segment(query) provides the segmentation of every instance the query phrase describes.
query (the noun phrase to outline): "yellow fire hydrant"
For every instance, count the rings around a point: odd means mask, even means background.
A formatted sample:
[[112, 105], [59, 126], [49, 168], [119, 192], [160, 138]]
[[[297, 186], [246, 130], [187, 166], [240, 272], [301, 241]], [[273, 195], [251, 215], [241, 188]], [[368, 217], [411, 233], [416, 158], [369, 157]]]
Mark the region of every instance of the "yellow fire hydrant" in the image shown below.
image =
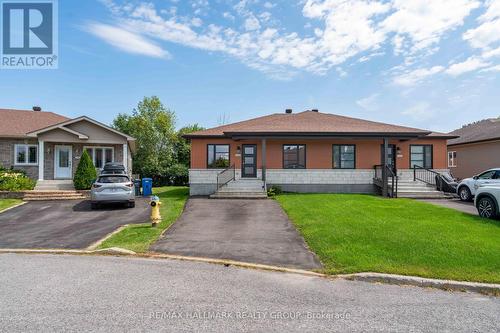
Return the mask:
[[160, 213], [160, 208], [161, 204], [160, 200], [158, 196], [153, 196], [151, 197], [150, 206], [152, 207], [151, 212], [151, 217], [152, 227], [156, 227], [158, 223], [160, 223], [162, 219]]

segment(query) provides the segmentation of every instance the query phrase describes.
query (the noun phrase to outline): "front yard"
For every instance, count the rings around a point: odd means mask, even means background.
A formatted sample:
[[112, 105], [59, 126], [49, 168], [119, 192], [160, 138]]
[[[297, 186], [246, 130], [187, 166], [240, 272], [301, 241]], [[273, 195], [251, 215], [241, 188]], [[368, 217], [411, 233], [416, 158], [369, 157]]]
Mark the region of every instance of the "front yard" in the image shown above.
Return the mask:
[[131, 250], [139, 253], [146, 252], [151, 244], [160, 236], [162, 232], [174, 222], [182, 212], [185, 203], [188, 197], [189, 191], [188, 187], [162, 187], [158, 188], [154, 188], [154, 194], [160, 197], [161, 205], [160, 210], [162, 218], [162, 222], [156, 227], [152, 229], [151, 224], [138, 224], [130, 225], [100, 244], [98, 248], [118, 247]]
[[446, 279], [500, 283], [500, 222], [487, 220], [450, 209], [408, 199], [384, 199], [380, 197], [365, 195], [321, 194], [283, 194], [276, 198], [304, 237], [310, 248], [318, 255], [325, 266], [326, 273], [380, 272]]
[[6, 209], [18, 204], [22, 202], [21, 200], [17, 199], [0, 199], [0, 212], [1, 212]]

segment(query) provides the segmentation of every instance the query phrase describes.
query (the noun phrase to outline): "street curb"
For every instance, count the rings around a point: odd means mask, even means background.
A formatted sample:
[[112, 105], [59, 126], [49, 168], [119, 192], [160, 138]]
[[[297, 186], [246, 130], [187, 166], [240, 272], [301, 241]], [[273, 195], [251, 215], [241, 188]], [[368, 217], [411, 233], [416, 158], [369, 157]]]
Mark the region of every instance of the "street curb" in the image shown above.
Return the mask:
[[110, 248], [98, 250], [76, 250], [54, 249], [0, 249], [0, 254], [6, 254], [10, 253], [19, 254], [55, 254], [78, 255], [119, 256], [133, 258], [156, 259], [166, 259], [199, 262], [252, 269], [298, 274], [306, 276], [355, 281], [374, 283], [379, 283], [402, 286], [412, 286], [424, 288], [431, 288], [449, 291], [472, 292], [491, 296], [500, 297], [500, 284], [495, 284], [472, 282], [448, 280], [444, 280], [392, 274], [377, 273], [371, 272], [348, 274], [329, 275], [306, 270], [289, 268], [285, 267], [250, 263], [230, 260], [208, 258], [202, 257], [192, 257], [168, 254], [152, 253], [136, 253], [129, 250], [118, 248]]
[[22, 201], [21, 203], [15, 205], [2, 210], [0, 210], [0, 214], [4, 213], [5, 212], [18, 207], [23, 205], [27, 203], [26, 201]]
[[447, 280], [435, 279], [401, 275], [367, 272], [365, 273], [357, 273], [353, 274], [337, 275], [338, 278], [350, 280], [398, 285], [407, 285], [428, 288], [432, 288], [450, 291], [474, 292], [494, 296], [500, 296], [500, 284], [495, 284]]

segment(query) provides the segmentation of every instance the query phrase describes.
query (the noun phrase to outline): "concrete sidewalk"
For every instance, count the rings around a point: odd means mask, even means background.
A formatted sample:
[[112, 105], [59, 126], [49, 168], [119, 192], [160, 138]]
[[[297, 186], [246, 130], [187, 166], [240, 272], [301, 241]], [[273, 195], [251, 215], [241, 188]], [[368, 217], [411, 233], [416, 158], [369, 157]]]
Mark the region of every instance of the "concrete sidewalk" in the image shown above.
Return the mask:
[[150, 250], [158, 252], [188, 256], [227, 259], [253, 263], [282, 266], [291, 268], [314, 269], [322, 267], [315, 254], [308, 249], [304, 241], [277, 202], [273, 200], [244, 200], [222, 199], [191, 198], [187, 203], [183, 214], [167, 233], [152, 246]]

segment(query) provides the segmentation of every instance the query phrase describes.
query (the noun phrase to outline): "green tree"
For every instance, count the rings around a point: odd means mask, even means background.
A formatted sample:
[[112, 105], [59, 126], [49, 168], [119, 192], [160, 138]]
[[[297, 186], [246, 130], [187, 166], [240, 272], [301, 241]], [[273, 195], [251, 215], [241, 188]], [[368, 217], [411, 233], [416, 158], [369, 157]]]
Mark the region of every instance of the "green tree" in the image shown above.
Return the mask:
[[167, 174], [169, 169], [175, 162], [175, 143], [177, 139], [175, 128], [175, 114], [163, 105], [158, 97], [154, 96], [144, 98], [133, 111], [132, 115], [124, 114], [119, 114], [113, 123], [113, 127], [123, 132], [136, 138], [137, 142], [137, 150], [134, 156], [133, 163], [133, 172], [138, 173], [142, 176], [163, 176]]
[[175, 146], [176, 157], [177, 163], [186, 166], [188, 169], [190, 165], [190, 154], [191, 150], [190, 141], [182, 136], [198, 131], [204, 130], [205, 129], [197, 124], [193, 125], [189, 125], [182, 128], [177, 132], [177, 138]]
[[96, 169], [87, 151], [84, 150], [79, 163], [73, 180], [75, 189], [80, 190], [86, 190], [90, 189], [93, 183], [97, 179], [97, 174]]

